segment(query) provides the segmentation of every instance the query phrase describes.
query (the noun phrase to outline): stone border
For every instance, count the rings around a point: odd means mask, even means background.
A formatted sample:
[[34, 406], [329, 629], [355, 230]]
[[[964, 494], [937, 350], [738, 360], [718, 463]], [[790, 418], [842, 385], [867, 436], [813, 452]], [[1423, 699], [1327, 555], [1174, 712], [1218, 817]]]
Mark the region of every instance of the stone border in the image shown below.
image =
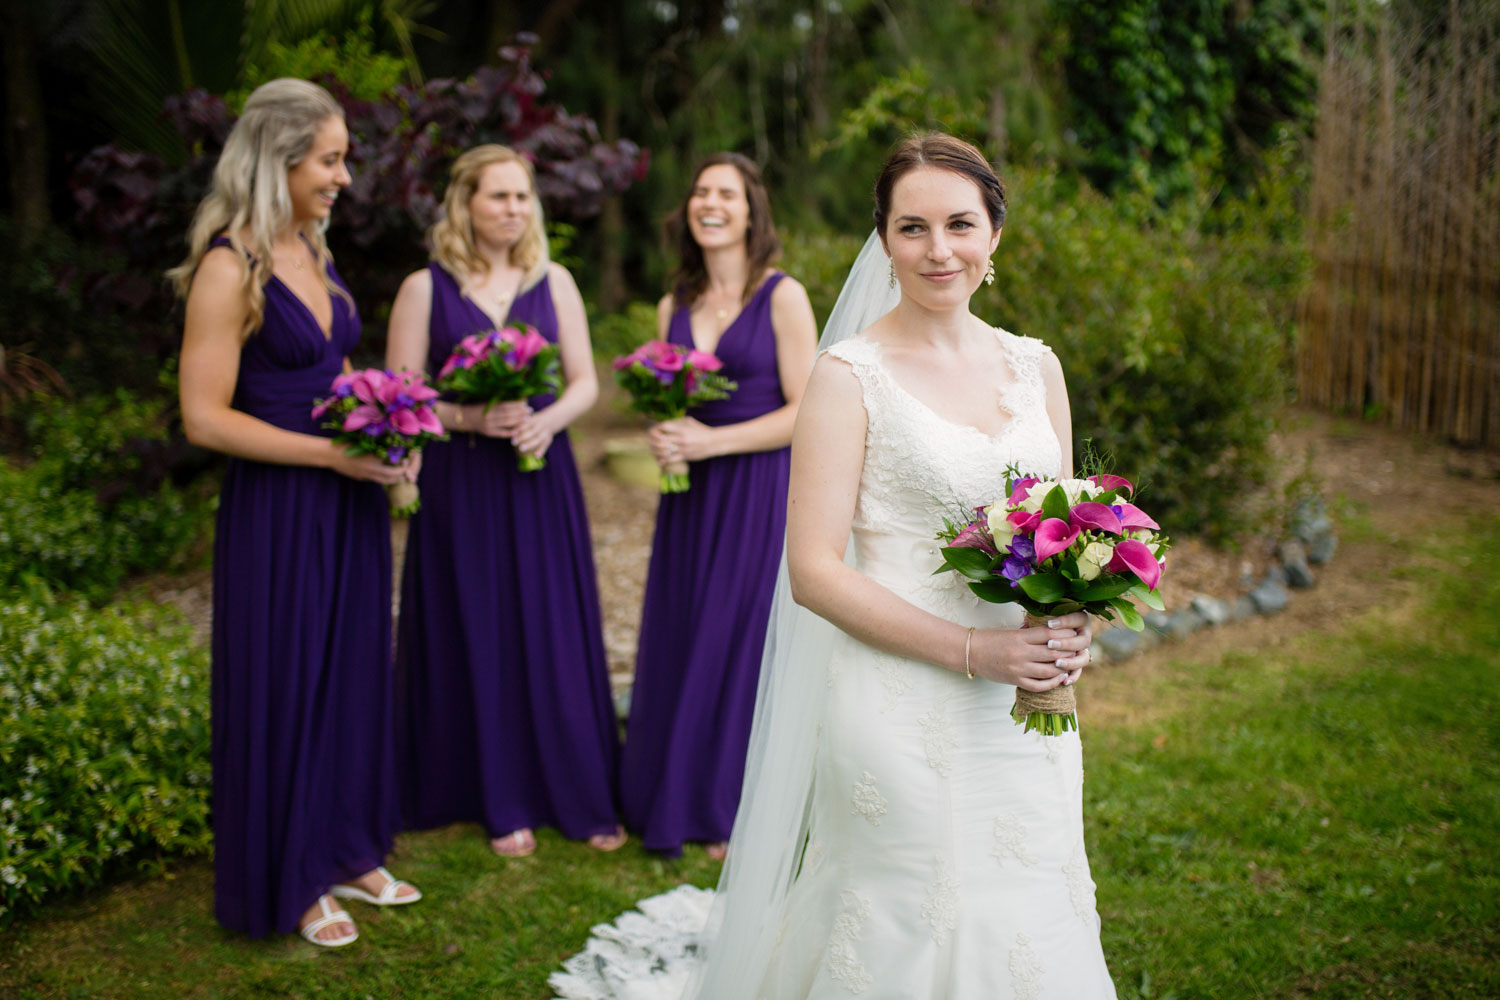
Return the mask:
[[1277, 561], [1254, 587], [1231, 602], [1203, 594], [1194, 595], [1187, 606], [1173, 612], [1152, 611], [1145, 615], [1146, 629], [1138, 634], [1124, 627], [1108, 627], [1095, 634], [1094, 649], [1103, 654], [1100, 662], [1120, 662], [1165, 641], [1181, 639], [1201, 629], [1258, 616], [1272, 616], [1284, 610], [1291, 598], [1291, 590], [1312, 588], [1316, 582], [1311, 566], [1328, 564], [1337, 551], [1338, 539], [1321, 498], [1314, 496], [1298, 501], [1290, 522], [1291, 535], [1276, 544]]

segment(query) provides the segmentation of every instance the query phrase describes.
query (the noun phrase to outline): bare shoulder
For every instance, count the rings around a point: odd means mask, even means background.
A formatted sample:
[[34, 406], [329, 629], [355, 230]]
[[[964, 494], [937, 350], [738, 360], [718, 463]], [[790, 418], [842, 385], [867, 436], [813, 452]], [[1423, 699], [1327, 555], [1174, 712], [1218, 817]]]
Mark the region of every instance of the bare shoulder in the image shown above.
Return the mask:
[[430, 298], [433, 290], [433, 284], [432, 275], [429, 269], [423, 268], [409, 274], [403, 280], [397, 295], [412, 295]]
[[242, 287], [249, 266], [242, 256], [229, 245], [219, 245], [206, 251], [193, 275], [192, 290], [210, 289], [216, 292], [222, 289]]
[[576, 281], [566, 267], [555, 261], [548, 261], [547, 276], [550, 283], [556, 288], [567, 290], [577, 291]]
[[780, 303], [810, 303], [806, 289], [799, 281], [790, 275], [783, 272], [783, 276], [772, 289], [771, 296], [773, 305]]

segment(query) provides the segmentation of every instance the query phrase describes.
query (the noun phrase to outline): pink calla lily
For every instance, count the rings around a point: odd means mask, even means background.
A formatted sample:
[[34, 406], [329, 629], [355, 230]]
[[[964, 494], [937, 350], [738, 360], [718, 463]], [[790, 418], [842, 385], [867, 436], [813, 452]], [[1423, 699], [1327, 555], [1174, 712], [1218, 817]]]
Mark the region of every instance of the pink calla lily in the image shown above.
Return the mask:
[[1033, 532], [1041, 522], [1043, 516], [1038, 512], [1029, 512], [1017, 510], [1008, 513], [1006, 519], [1015, 529], [1019, 533]]
[[369, 369], [354, 374], [350, 383], [354, 396], [363, 403], [370, 404], [376, 401], [376, 391], [386, 380], [384, 373], [373, 369]]
[[1030, 488], [1040, 481], [1037, 477], [1028, 476], [1016, 481], [1013, 486], [1008, 502], [1008, 506], [1014, 506], [1019, 504], [1027, 498]]
[[1143, 511], [1129, 503], [1120, 503], [1112, 505], [1120, 511], [1119, 517], [1122, 528], [1126, 530], [1144, 528], [1159, 530], [1159, 524]]
[[974, 523], [964, 527], [949, 544], [952, 547], [962, 547], [979, 549], [992, 556], [998, 554], [998, 550], [980, 523]]
[[1105, 567], [1108, 572], [1121, 572], [1127, 570], [1135, 575], [1150, 589], [1154, 590], [1161, 577], [1161, 566], [1144, 543], [1133, 539], [1126, 539], [1116, 544], [1111, 562]]
[[390, 413], [389, 417], [391, 425], [401, 434], [414, 436], [422, 430], [421, 421], [417, 414], [409, 409], [403, 409]]
[[383, 417], [381, 410], [373, 404], [367, 403], [357, 407], [348, 414], [342, 426], [343, 431], [355, 431], [373, 423], [378, 423]]
[[1120, 476], [1108, 474], [1098, 474], [1087, 478], [1104, 490], [1111, 490], [1122, 491], [1128, 494], [1133, 494], [1133, 486], [1129, 481]]
[[1037, 528], [1034, 539], [1037, 563], [1039, 564], [1051, 556], [1066, 550], [1077, 538], [1080, 532], [1078, 528], [1060, 519], [1050, 518], [1042, 521]]
[[693, 368], [702, 372], [713, 372], [722, 369], [722, 361], [712, 354], [695, 349], [690, 349], [687, 356], [687, 363]]
[[1082, 502], [1075, 505], [1070, 512], [1068, 520], [1070, 525], [1081, 528], [1088, 528], [1116, 535], [1122, 534], [1122, 521], [1109, 506], [1095, 502]]
[[656, 360], [657, 371], [674, 372], [681, 370], [684, 366], [684, 356], [674, 351], [669, 351], [658, 356]]

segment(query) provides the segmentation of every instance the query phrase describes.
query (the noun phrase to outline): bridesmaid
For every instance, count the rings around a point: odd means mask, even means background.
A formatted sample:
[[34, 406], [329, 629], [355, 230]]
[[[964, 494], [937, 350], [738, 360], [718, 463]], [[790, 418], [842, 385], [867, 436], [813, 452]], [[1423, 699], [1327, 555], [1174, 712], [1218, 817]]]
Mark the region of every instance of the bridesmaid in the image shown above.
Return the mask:
[[[396, 658], [401, 705], [397, 727], [403, 821], [413, 829], [466, 821], [482, 824], [500, 856], [522, 857], [535, 851], [534, 827], [551, 826], [604, 852], [626, 842], [616, 811], [617, 731], [609, 685], [594, 564], [582, 490], [565, 428], [596, 401], [598, 389], [584, 306], [569, 271], [548, 259], [545, 229], [530, 163], [506, 147], [484, 144], [454, 161], [442, 216], [428, 234], [433, 263], [406, 278], [391, 309], [387, 364], [435, 373], [464, 335], [523, 321], [560, 346], [563, 393], [489, 407], [438, 402], [437, 413], [453, 440], [426, 448], [421, 510], [412, 520], [405, 558]], [[542, 471], [518, 472], [516, 450], [547, 458]]]
[[190, 233], [190, 254], [170, 275], [187, 302], [180, 374], [181, 412], [189, 441], [230, 455], [218, 509], [213, 571], [212, 734], [217, 919], [226, 927], [255, 937], [298, 930], [314, 944], [333, 948], [356, 940], [355, 926], [332, 896], [388, 905], [415, 902], [421, 894], [380, 867], [398, 823], [391, 727], [390, 594], [391, 559], [387, 507], [381, 486], [416, 476], [416, 461], [393, 468], [370, 456], [350, 458], [309, 415], [312, 403], [346, 366], [362, 330], [352, 300], [334, 269], [322, 234], [339, 193], [351, 181], [345, 162], [349, 137], [340, 107], [324, 89], [302, 80], [278, 79], [255, 90], [230, 134]]
[[770, 603], [783, 547], [789, 452], [793, 423], [815, 353], [816, 325], [806, 291], [797, 281], [771, 267], [780, 252], [764, 184], [754, 163], [737, 153], [716, 153], [701, 161], [685, 201], [668, 220], [669, 237], [677, 242], [681, 265], [657, 310], [660, 339], [717, 354], [739, 388], [727, 399], [702, 406], [686, 417], [657, 424], [649, 434], [658, 461], [681, 459], [690, 462], [691, 489], [661, 497], [644, 601], [635, 679], [622, 771], [623, 814], [649, 849], [676, 856], [685, 841], [706, 841], [710, 855], [722, 859], [737, 808]]

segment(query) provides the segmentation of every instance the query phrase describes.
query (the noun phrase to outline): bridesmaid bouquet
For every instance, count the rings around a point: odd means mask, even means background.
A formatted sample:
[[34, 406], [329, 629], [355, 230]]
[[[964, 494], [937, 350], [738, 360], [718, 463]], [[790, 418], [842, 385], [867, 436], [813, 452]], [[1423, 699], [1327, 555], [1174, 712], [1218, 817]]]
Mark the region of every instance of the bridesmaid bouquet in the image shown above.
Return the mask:
[[[371, 368], [338, 375], [332, 382], [329, 396], [316, 400], [311, 414], [314, 419], [328, 418], [320, 426], [334, 430], [333, 440], [345, 446], [352, 455], [377, 454], [392, 466], [400, 463], [409, 452], [418, 450], [430, 440], [442, 440], [447, 436], [431, 405], [439, 394], [427, 385], [424, 374], [403, 370], [398, 372]], [[403, 482], [387, 487], [393, 515], [408, 516], [420, 509], [420, 495], [417, 483]]]
[[[1007, 499], [975, 508], [956, 519], [946, 518], [936, 537], [947, 543], [941, 551], [944, 562], [936, 572], [954, 570], [967, 579], [969, 588], [982, 599], [994, 603], [1018, 603], [1027, 611], [1027, 625], [1079, 610], [1121, 623], [1139, 633], [1145, 624], [1131, 597], [1157, 610], [1165, 608], [1157, 590], [1170, 542], [1150, 515], [1120, 498], [1133, 496], [1133, 486], [1122, 477], [1104, 474], [1065, 480], [1019, 477], [1010, 469], [1006, 478]], [[1018, 689], [1012, 715], [1026, 727], [1054, 736], [1076, 727], [1076, 703], [1071, 686], [1038, 693]]]
[[[651, 340], [632, 352], [613, 359], [614, 379], [631, 397], [631, 408], [657, 422], [683, 417], [689, 408], [711, 401], [724, 399], [738, 388], [737, 383], [718, 373], [723, 364], [715, 355], [658, 340]], [[689, 468], [685, 461], [677, 460], [662, 465], [659, 486], [661, 493], [680, 493], [690, 489]]]
[[[462, 404], [483, 403], [486, 408], [498, 402], [524, 400], [533, 396], [560, 392], [559, 349], [531, 327], [521, 324], [466, 336], [456, 346], [439, 371], [436, 386]], [[538, 471], [546, 466], [545, 457], [518, 452], [517, 457], [520, 472]]]

